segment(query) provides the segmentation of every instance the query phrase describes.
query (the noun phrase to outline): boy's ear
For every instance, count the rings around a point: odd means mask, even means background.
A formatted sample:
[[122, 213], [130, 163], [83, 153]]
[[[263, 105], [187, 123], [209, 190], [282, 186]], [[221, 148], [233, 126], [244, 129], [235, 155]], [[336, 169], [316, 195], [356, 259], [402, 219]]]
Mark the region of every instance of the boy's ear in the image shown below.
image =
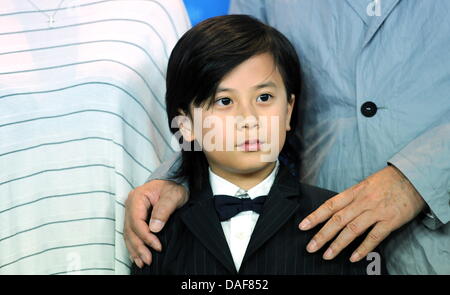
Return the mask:
[[184, 139], [185, 140], [189, 142], [193, 141], [195, 139], [194, 134], [192, 121], [189, 116], [184, 113], [183, 110], [180, 109], [178, 110], [179, 116], [177, 116], [177, 123], [181, 133]]
[[288, 112], [286, 118], [286, 130], [288, 131], [292, 130], [291, 129], [290, 123], [293, 109], [295, 101], [295, 95], [293, 94], [291, 94], [291, 99], [288, 103], [287, 108], [288, 106]]

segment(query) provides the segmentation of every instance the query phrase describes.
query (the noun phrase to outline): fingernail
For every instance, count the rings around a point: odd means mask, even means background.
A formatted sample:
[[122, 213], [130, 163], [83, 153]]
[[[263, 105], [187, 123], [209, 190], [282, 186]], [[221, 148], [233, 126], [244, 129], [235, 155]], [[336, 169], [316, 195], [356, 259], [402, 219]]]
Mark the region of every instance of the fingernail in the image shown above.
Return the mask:
[[305, 230], [309, 229], [309, 227], [311, 223], [308, 219], [304, 219], [300, 224], [300, 228], [301, 230]]
[[158, 232], [163, 228], [164, 224], [165, 223], [160, 220], [156, 219], [151, 219], [150, 222], [149, 227], [152, 232]]
[[140, 259], [146, 264], [149, 264], [149, 262], [146, 256], [144, 255], [140, 255]]
[[323, 258], [326, 259], [331, 259], [333, 254], [333, 250], [330, 248], [328, 248], [324, 254]]
[[317, 250], [317, 242], [316, 244], [315, 240], [311, 240], [307, 247], [308, 252], [313, 252]]
[[351, 262], [355, 262], [359, 260], [360, 256], [356, 251], [355, 253], [353, 253], [350, 259]]
[[140, 268], [142, 268], [143, 267], [142, 262], [138, 259], [134, 259], [134, 263]]

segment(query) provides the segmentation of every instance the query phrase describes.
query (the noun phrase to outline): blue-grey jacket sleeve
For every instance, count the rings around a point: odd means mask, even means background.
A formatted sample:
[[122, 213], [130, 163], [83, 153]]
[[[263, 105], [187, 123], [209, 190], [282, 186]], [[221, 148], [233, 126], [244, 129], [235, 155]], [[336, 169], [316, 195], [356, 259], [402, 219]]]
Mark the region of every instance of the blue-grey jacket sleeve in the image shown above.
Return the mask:
[[187, 181], [182, 181], [178, 179], [172, 177], [172, 176], [178, 169], [181, 163], [181, 153], [179, 152], [175, 152], [172, 157], [159, 166], [150, 176], [147, 181], [148, 182], [150, 181], [159, 179], [160, 180], [170, 180], [182, 185], [189, 193], [189, 187]]
[[434, 125], [429, 128], [423, 133], [417, 137], [399, 152], [390, 159], [388, 162], [398, 168], [408, 179], [414, 186], [421, 195], [427, 204], [431, 212], [428, 212], [427, 216], [422, 222], [431, 229], [436, 229], [443, 224], [447, 224], [450, 220], [450, 107], [446, 106], [448, 109], [441, 118], [437, 118]]
[[244, 14], [251, 15], [257, 18], [261, 21], [267, 23], [266, 13], [265, 6], [265, 1], [263, 0], [231, 0], [230, 4], [229, 13], [230, 14]]

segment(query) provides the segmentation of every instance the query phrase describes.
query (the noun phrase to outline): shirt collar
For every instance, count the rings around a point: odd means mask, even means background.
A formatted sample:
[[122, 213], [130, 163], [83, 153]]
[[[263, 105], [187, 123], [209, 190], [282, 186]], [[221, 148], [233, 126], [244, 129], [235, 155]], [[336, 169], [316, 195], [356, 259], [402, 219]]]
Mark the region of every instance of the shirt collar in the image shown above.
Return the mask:
[[279, 161], [277, 160], [274, 168], [270, 174], [266, 178], [256, 185], [247, 191], [244, 190], [234, 184], [212, 172], [211, 167], [208, 168], [209, 172], [209, 179], [213, 195], [227, 195], [234, 196], [238, 197], [239, 195], [247, 193], [249, 198], [253, 199], [259, 196], [268, 195], [269, 192], [273, 184], [276, 175], [279, 168]]

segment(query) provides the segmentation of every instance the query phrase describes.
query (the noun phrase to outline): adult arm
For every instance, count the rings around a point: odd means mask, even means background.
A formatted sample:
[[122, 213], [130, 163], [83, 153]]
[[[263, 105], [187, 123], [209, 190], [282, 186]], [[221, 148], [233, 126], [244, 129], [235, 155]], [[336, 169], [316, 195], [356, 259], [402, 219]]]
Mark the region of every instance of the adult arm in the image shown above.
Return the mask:
[[[129, 194], [126, 202], [124, 232], [124, 239], [131, 258], [138, 267], [142, 268], [146, 264], [150, 265], [152, 262], [152, 252], [145, 246], [147, 245], [157, 251], [161, 251], [162, 247], [160, 241], [154, 233], [160, 232], [172, 213], [186, 202], [188, 198], [187, 183], [179, 183], [176, 179], [172, 179], [171, 176], [178, 168], [181, 160], [180, 153], [176, 153], [174, 157], [165, 162], [154, 172], [146, 183], [132, 190]], [[150, 222], [148, 223], [148, 214], [151, 209], [151, 213]]]
[[339, 233], [330, 246], [329, 256], [324, 255], [324, 259], [332, 259], [356, 237], [366, 231], [369, 227], [373, 226], [363, 242], [353, 254], [351, 261], [357, 261], [363, 258], [391, 233], [414, 218], [424, 209], [429, 211], [423, 222], [431, 231], [449, 222], [450, 218], [450, 109], [424, 132], [408, 144], [389, 160], [389, 165], [358, 184], [348, 189], [325, 203], [300, 223], [300, 229], [305, 230], [312, 228], [322, 222], [329, 220], [313, 238], [306, 249], [311, 252], [315, 252]]

